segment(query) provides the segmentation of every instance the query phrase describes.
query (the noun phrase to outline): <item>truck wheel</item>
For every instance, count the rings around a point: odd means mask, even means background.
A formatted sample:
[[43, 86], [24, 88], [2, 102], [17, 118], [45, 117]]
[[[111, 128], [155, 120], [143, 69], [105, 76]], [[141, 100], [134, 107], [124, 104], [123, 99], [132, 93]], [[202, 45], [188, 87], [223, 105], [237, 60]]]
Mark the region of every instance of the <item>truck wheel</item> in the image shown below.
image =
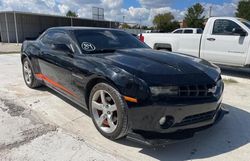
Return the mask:
[[172, 48], [170, 44], [157, 43], [154, 45], [154, 49], [158, 50], [169, 51], [171, 52], [172, 50]]
[[128, 122], [127, 109], [127, 105], [120, 93], [114, 88], [110, 85], [106, 83], [100, 83], [96, 85], [95, 85], [92, 90], [90, 95], [89, 104], [90, 114], [92, 118], [94, 124], [98, 131], [105, 137], [112, 140], [116, 140], [123, 137], [127, 135], [128, 131]]
[[158, 49], [156, 50], [166, 51], [170, 51], [171, 53], [171, 49]]

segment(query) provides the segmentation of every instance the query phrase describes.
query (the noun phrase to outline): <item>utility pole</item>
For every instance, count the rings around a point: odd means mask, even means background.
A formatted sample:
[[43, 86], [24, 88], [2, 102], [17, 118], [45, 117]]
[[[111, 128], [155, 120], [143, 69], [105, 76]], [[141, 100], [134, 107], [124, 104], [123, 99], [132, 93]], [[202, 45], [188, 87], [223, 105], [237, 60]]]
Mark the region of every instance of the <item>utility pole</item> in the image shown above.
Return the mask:
[[123, 25], [125, 22], [125, 15], [123, 15]]
[[140, 33], [141, 35], [142, 31], [141, 27], [142, 29], [141, 25], [141, 20], [142, 22], [141, 17], [140, 15]]
[[212, 17], [212, 6], [210, 6], [209, 9], [209, 18]]
[[[123, 15], [123, 24], [122, 29], [124, 27], [125, 21], [125, 15]], [[125, 31], [125, 27], [123, 30]]]

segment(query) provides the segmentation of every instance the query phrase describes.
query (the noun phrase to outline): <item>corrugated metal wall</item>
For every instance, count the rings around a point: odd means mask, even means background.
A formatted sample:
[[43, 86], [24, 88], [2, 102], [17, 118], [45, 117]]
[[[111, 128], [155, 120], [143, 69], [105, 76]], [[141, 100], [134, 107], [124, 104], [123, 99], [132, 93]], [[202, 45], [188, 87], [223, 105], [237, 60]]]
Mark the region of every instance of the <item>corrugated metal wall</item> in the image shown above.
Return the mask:
[[[71, 24], [74, 26], [100, 27], [108, 28], [113, 27], [111, 28], [115, 28], [120, 25], [115, 23], [116, 22], [103, 21], [99, 21], [86, 19], [74, 18], [73, 19], [66, 17], [60, 17], [44, 15], [21, 13], [20, 12], [16, 13], [15, 12], [16, 17], [16, 21], [17, 35], [16, 34], [14, 16], [14, 12], [1, 12], [0, 15], [0, 31], [1, 41], [4, 42], [10, 42], [15, 43], [17, 39], [15, 38], [18, 37], [18, 42], [22, 42], [27, 39], [34, 39], [38, 37], [42, 32], [51, 27], [62, 26], [71, 26]], [[7, 24], [6, 22], [7, 19]]]

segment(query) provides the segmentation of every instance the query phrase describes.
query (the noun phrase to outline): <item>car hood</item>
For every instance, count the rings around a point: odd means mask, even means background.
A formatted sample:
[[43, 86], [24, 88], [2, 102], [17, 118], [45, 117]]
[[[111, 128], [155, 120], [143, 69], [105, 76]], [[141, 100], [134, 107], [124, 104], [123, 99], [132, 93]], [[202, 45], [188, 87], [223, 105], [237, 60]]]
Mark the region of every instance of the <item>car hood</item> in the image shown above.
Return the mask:
[[150, 49], [125, 49], [121, 50], [117, 50], [115, 53], [96, 54], [95, 57], [100, 57], [99, 62], [107, 63], [120, 68], [134, 75], [138, 78], [144, 80], [148, 84], [153, 85], [190, 84], [203, 84], [215, 82], [220, 76], [220, 71], [218, 67], [204, 60], [198, 58], [180, 54], [168, 52], [158, 51]]

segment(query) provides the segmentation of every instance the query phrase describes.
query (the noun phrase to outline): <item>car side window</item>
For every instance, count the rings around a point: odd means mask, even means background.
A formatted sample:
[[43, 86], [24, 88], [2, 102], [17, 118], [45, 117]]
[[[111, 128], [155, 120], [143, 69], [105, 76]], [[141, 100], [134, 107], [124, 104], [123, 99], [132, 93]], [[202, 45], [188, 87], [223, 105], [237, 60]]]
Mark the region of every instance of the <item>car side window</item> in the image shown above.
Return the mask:
[[48, 32], [44, 35], [43, 36], [40, 40], [43, 44], [47, 46], [51, 46], [52, 45], [52, 41], [53, 33], [52, 32]]
[[177, 30], [173, 33], [182, 33], [184, 31], [182, 30]]
[[185, 32], [183, 33], [192, 34], [193, 32], [193, 30], [188, 29], [183, 31]]
[[54, 32], [53, 34], [52, 41], [53, 45], [54, 43], [59, 44], [64, 44], [68, 46], [71, 44], [70, 40], [66, 34], [62, 32]]
[[241, 27], [236, 23], [230, 20], [218, 19], [220, 20], [215, 20], [213, 30], [212, 34], [213, 33], [215, 35], [234, 35], [233, 30], [236, 29], [241, 29]]
[[50, 31], [44, 35], [41, 39], [41, 42], [48, 47], [52, 47], [52, 45], [56, 43], [59, 44], [67, 44], [65, 45], [70, 46], [71, 42], [67, 35], [65, 33], [58, 31]]

